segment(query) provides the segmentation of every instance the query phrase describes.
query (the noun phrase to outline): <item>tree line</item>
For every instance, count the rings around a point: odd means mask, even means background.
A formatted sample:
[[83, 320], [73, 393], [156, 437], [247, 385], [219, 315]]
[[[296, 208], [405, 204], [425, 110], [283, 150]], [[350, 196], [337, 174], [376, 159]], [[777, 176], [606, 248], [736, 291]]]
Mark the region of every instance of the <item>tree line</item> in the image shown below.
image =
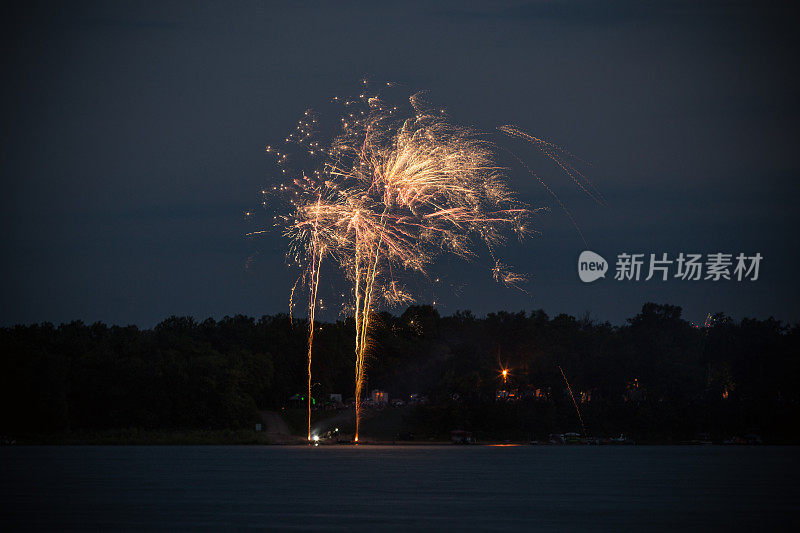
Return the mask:
[[[411, 306], [399, 316], [381, 312], [373, 323], [367, 389], [382, 389], [394, 398], [407, 399], [412, 394], [426, 395], [428, 403], [410, 410], [403, 423], [410, 428], [433, 436], [458, 427], [501, 437], [523, 438], [549, 431], [578, 429], [578, 422], [565, 376], [590, 433], [635, 432], [643, 438], [675, 440], [703, 430], [728, 435], [758, 430], [776, 441], [797, 441], [800, 358], [798, 327], [775, 320], [733, 319], [719, 312], [698, 328], [681, 317], [681, 307], [648, 303], [622, 326], [561, 314], [550, 318], [544, 311], [498, 312], [480, 318], [465, 310], [443, 317], [431, 306]], [[281, 314], [257, 319], [241, 315], [199, 322], [189, 317], [170, 317], [151, 329], [73, 322], [56, 326], [48, 323], [0, 328], [0, 434], [9, 435], [124, 428], [159, 430], [246, 428], [259, 421], [259, 410], [284, 408], [292, 395], [305, 392], [308, 321]], [[353, 397], [354, 323], [349, 319], [316, 325], [312, 393], [320, 407], [332, 392]]]

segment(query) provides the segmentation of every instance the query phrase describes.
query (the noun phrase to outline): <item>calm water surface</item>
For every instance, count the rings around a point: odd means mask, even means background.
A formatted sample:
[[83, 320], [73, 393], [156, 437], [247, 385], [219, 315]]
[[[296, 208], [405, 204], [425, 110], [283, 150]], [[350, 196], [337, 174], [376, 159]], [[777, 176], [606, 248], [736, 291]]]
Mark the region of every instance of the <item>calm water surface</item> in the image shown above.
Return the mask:
[[700, 530], [800, 531], [800, 447], [554, 447], [423, 446], [403, 447], [136, 446], [11, 447], [0, 448], [0, 530], [219, 530], [223, 529], [364, 530], [603, 530], [607, 531]]

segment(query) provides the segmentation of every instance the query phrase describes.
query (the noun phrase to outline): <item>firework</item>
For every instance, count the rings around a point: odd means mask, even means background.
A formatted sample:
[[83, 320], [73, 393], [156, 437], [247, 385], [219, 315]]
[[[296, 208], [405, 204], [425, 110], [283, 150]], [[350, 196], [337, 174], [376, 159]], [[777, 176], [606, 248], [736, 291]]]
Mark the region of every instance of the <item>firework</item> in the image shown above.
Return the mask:
[[[536, 211], [516, 200], [506, 183], [506, 169], [496, 162], [496, 146], [475, 130], [452, 123], [441, 110], [425, 110], [416, 94], [410, 98], [411, 107], [405, 112], [380, 100], [379, 95], [361, 94], [357, 99], [333, 99], [344, 108], [337, 131], [328, 144], [316, 140], [317, 119], [309, 110], [286, 141], [295, 147], [294, 153], [267, 148], [284, 167], [285, 183], [263, 192], [288, 198], [287, 212], [275, 218], [290, 242], [288, 258], [303, 268], [302, 278], [309, 289], [308, 394], [309, 440], [311, 421], [311, 362], [321, 266], [325, 260], [349, 282], [350, 298], [344, 309], [352, 312], [355, 319], [355, 438], [358, 442], [362, 395], [374, 314], [379, 306], [410, 303], [414, 298], [401, 281], [409, 272], [425, 275], [427, 266], [440, 254], [450, 254], [468, 260], [478, 257], [477, 246], [486, 247], [495, 261], [491, 272], [496, 281], [518, 288], [526, 279], [495, 258], [497, 248], [510, 234], [520, 239], [532, 232], [528, 218]], [[570, 165], [564, 151], [508, 125], [499, 130], [532, 143], [560, 166], [593, 197], [595, 192], [586, 186], [586, 179]], [[310, 162], [302, 170], [287, 171], [288, 160], [299, 155]], [[290, 304], [294, 302], [295, 283]]]
[[573, 392], [564, 372], [560, 365], [558, 366], [566, 385], [574, 406], [580, 422], [584, 437], [586, 436], [586, 432], [584, 423], [576, 400], [575, 399]]

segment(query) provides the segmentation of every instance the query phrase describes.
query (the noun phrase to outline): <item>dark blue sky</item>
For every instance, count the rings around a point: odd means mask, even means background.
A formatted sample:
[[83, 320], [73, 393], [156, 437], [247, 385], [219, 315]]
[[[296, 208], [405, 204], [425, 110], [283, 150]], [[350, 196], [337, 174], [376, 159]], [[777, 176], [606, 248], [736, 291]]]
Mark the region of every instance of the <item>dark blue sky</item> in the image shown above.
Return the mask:
[[[361, 77], [402, 82], [412, 90], [429, 90], [428, 99], [447, 108], [454, 120], [487, 129], [510, 121], [593, 162], [589, 174], [609, 203], [602, 208], [580, 194], [553, 166], [530, 153], [531, 163], [562, 196], [578, 220], [591, 248], [613, 262], [620, 252], [761, 253], [764, 257], [758, 282], [618, 282], [609, 277], [587, 285], [579, 281], [575, 262], [584, 245], [558, 206], [538, 222], [543, 235], [508, 249], [506, 257], [533, 278], [528, 295], [494, 285], [483, 264], [442, 267], [450, 282], [466, 285], [457, 295], [443, 286], [429, 291], [443, 312], [545, 309], [549, 313], [591, 314], [618, 324], [648, 300], [684, 306], [685, 317], [698, 322], [709, 312], [799, 321], [798, 296], [798, 100], [798, 20], [778, 3], [590, 1], [518, 2], [360, 2], [103, 2], [25, 3], [3, 14], [2, 201], [0, 324], [79, 320], [150, 326], [171, 314], [205, 317], [241, 313], [259, 316], [284, 311], [294, 274], [283, 262], [283, 242], [275, 235], [253, 244], [242, 236], [251, 229], [242, 212], [259, 204], [258, 192], [276, 172], [263, 147], [282, 138], [305, 108], [354, 91]], [[532, 205], [555, 205], [546, 192], [524, 175], [512, 175], [512, 183]], [[259, 251], [254, 268], [244, 269], [252, 252]]]

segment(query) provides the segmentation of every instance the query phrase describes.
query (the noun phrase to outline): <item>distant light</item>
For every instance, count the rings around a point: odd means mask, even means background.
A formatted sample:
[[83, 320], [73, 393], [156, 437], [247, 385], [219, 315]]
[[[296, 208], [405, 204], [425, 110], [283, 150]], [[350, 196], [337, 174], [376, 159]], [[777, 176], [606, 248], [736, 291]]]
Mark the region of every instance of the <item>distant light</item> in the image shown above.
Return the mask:
[[314, 435], [312, 438], [312, 440], [316, 442], [320, 440], [320, 437], [318, 435]]

